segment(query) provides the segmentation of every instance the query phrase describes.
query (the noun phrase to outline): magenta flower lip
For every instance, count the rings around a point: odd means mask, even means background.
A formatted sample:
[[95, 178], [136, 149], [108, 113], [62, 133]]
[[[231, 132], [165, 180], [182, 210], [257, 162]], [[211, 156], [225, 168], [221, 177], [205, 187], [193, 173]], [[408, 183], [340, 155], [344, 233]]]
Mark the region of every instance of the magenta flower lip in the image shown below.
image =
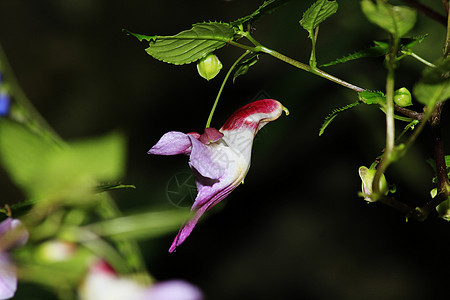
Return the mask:
[[168, 252], [174, 252], [179, 245], [188, 237], [202, 215], [208, 210], [228, 196], [238, 185], [242, 183], [250, 167], [252, 145], [256, 133], [269, 122], [277, 119], [284, 111], [288, 114], [287, 109], [278, 101], [271, 99], [264, 99], [247, 104], [233, 113], [220, 130], [212, 128], [206, 128], [203, 134], [192, 132], [187, 134], [176, 131], [167, 132], [148, 152], [148, 154], [163, 155], [169, 155], [184, 154], [189, 155], [189, 164], [195, 176], [198, 193], [191, 210], [191, 218], [181, 227]]

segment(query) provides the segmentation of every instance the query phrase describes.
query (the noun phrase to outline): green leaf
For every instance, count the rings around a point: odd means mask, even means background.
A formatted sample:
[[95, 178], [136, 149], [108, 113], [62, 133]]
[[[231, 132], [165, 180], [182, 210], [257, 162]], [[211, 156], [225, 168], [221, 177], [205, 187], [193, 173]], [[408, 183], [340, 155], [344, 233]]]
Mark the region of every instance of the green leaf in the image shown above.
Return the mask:
[[[450, 198], [448, 198], [437, 206], [436, 209], [440, 218], [442, 218], [447, 221], [450, 221]], [[437, 194], [437, 191], [436, 192]]]
[[149, 41], [149, 46], [146, 50], [147, 53], [156, 59], [169, 63], [177, 65], [188, 64], [198, 60], [217, 49], [221, 48], [234, 38], [235, 30], [229, 24], [216, 22], [210, 22], [206, 23], [200, 23], [194, 24], [192, 28], [181, 32], [173, 36], [147, 36], [133, 33], [128, 31], [127, 33], [139, 39], [140, 41], [145, 40]]
[[367, 57], [375, 57], [384, 56], [388, 51], [388, 44], [379, 42], [374, 40], [375, 44], [375, 45], [371, 47], [354, 53], [322, 65], [319, 67], [326, 67], [334, 65], [341, 63], [344, 63], [349, 61]]
[[434, 106], [437, 102], [441, 102], [446, 100], [450, 98], [450, 58], [448, 58], [435, 68], [429, 67], [425, 69], [422, 79], [414, 87], [413, 92], [418, 101], [423, 104], [429, 106]]
[[352, 103], [340, 108], [333, 110], [325, 119], [321, 127], [319, 132], [319, 136], [321, 136], [324, 132], [325, 130], [335, 118], [340, 113], [354, 107], [360, 103], [359, 101]]
[[300, 20], [300, 24], [303, 28], [309, 32], [310, 39], [312, 38], [314, 29], [322, 22], [324, 21], [336, 12], [338, 8], [338, 4], [335, 0], [331, 1], [325, 0], [318, 0], [304, 13], [302, 19]]
[[47, 141], [42, 137], [30, 131], [22, 125], [3, 119], [0, 123], [0, 156], [2, 164], [18, 187], [22, 188], [27, 196], [31, 199], [37, 201], [45, 200], [49, 201], [58, 200], [82, 200], [85, 196], [93, 194], [97, 181], [113, 181], [118, 179], [124, 171], [125, 151], [125, 144], [122, 136], [114, 133], [99, 138], [72, 143], [64, 147], [58, 147]]
[[249, 15], [243, 17], [231, 22], [230, 23], [231, 26], [241, 27], [245, 27], [250, 25], [256, 21], [256, 20], [265, 15], [269, 14], [282, 5], [290, 1], [291, 0], [268, 0], [270, 1], [265, 1], [259, 8]]
[[[380, 57], [386, 55], [389, 51], [389, 43], [384, 41], [374, 41], [374, 46], [354, 53], [335, 60], [328, 63], [323, 64], [319, 67], [326, 67], [362, 58], [373, 57]], [[426, 35], [410, 38], [404, 38], [400, 39], [400, 43], [399, 48], [401, 49], [408, 50], [418, 43], [421, 43], [426, 36]]]
[[361, 7], [363, 12], [369, 21], [375, 24], [389, 32], [397, 38], [400, 38], [408, 32], [415, 24], [417, 15], [414, 9], [404, 6], [393, 6], [382, 0], [377, 0], [376, 4], [370, 0], [361, 0]]
[[256, 53], [254, 53], [251, 57], [240, 63], [237, 66], [233, 76], [233, 84], [238, 76], [245, 75], [248, 71], [250, 67], [256, 64], [259, 60], [259, 58], [260, 54]]
[[385, 103], [386, 100], [385, 97], [384, 93], [379, 91], [371, 91], [368, 90], [358, 93], [359, 99], [366, 104], [378, 104]]

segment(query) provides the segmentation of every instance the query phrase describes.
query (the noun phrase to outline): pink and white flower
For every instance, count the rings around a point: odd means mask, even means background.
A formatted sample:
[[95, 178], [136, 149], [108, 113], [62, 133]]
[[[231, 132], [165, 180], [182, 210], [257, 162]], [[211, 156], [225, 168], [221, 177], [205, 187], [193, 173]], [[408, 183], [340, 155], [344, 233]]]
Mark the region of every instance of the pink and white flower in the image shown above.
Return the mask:
[[179, 245], [189, 236], [201, 216], [208, 210], [228, 196], [244, 179], [250, 167], [251, 155], [253, 140], [258, 131], [269, 122], [278, 119], [284, 110], [288, 115], [288, 110], [278, 101], [271, 99], [264, 99], [247, 104], [233, 113], [220, 130], [208, 127], [202, 135], [196, 132], [186, 133], [172, 131], [164, 134], [158, 142], [149, 150], [147, 154], [168, 155], [185, 154], [190, 156], [189, 164], [195, 176], [198, 193], [191, 210], [192, 216], [182, 227], [170, 247], [169, 252], [174, 252]]

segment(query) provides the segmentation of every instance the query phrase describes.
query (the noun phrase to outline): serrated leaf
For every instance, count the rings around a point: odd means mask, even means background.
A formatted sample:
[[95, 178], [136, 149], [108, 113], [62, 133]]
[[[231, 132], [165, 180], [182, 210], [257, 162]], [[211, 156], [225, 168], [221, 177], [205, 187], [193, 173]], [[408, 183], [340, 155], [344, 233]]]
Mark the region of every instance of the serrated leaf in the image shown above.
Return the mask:
[[[354, 53], [335, 60], [328, 63], [323, 64], [319, 67], [326, 67], [362, 58], [373, 57], [379, 57], [383, 56], [387, 54], [389, 50], [389, 43], [382, 41], [374, 41], [374, 46]], [[427, 35], [420, 36], [411, 38], [404, 38], [400, 39], [400, 43], [399, 48], [402, 49], [411, 49], [415, 45], [422, 42]]]
[[429, 67], [425, 69], [422, 79], [415, 85], [413, 91], [415, 96], [419, 102], [425, 105], [432, 106], [436, 105], [434, 103], [445, 101], [450, 98], [450, 58], [445, 60], [441, 64], [434, 68]]
[[415, 10], [409, 7], [403, 6], [394, 6], [389, 4], [384, 1], [378, 0], [375, 3], [370, 0], [361, 0], [361, 7], [363, 12], [369, 21], [375, 24], [389, 32], [399, 39], [408, 32], [414, 25], [416, 20], [417, 14]]
[[265, 1], [259, 8], [249, 15], [243, 17], [231, 22], [230, 23], [231, 26], [244, 27], [250, 25], [258, 19], [263, 16], [269, 14], [282, 5], [290, 1], [291, 0], [268, 0], [270, 1]]
[[371, 47], [354, 53], [335, 60], [325, 64], [323, 64], [319, 67], [326, 67], [358, 59], [362, 58], [371, 57], [375, 57], [384, 56], [388, 51], [388, 45], [386, 44], [379, 43], [375, 42], [375, 45]]
[[309, 32], [310, 38], [312, 38], [314, 29], [322, 22], [324, 21], [336, 12], [338, 8], [338, 4], [335, 0], [331, 1], [325, 0], [318, 0], [310, 7], [308, 9], [303, 15], [302, 19], [300, 20], [300, 24], [303, 28]]
[[352, 103], [340, 108], [333, 110], [325, 119], [321, 127], [319, 132], [319, 136], [321, 136], [324, 132], [325, 130], [330, 124], [337, 116], [338, 114], [342, 112], [350, 109], [361, 103], [358, 101], [353, 103]]
[[371, 91], [368, 90], [358, 93], [359, 99], [366, 104], [378, 104], [383, 103], [386, 101], [384, 93], [379, 91]]
[[157, 37], [158, 36], [150, 36], [134, 33], [126, 29], [122, 29], [122, 30], [125, 34], [130, 35], [135, 37], [140, 41], [146, 41], [150, 42], [151, 41], [155, 41]]
[[256, 64], [259, 60], [259, 55], [261, 54], [256, 53], [251, 56], [251, 57], [244, 61], [238, 64], [234, 73], [233, 80], [233, 84], [235, 81], [235, 80], [238, 76], [245, 75], [248, 71], [250, 67]]
[[173, 36], [148, 36], [127, 32], [140, 40], [145, 40], [149, 41], [149, 46], [146, 50], [147, 53], [156, 59], [169, 63], [177, 65], [188, 64], [198, 60], [217, 49], [221, 48], [234, 38], [235, 30], [229, 24], [216, 22], [209, 22], [207, 23], [200, 23], [194, 24], [192, 28], [181, 32]]

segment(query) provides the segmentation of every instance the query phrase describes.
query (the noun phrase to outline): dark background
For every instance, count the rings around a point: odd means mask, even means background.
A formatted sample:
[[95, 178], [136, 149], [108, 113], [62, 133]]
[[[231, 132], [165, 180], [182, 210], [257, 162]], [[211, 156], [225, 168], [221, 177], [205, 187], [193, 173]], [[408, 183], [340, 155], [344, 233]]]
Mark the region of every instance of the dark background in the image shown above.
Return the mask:
[[[324, 117], [334, 109], [355, 101], [357, 96], [354, 92], [265, 56], [246, 75], [227, 85], [213, 120], [213, 126], [220, 127], [230, 113], [252, 100], [268, 97], [281, 101], [292, 113], [263, 128], [254, 144], [252, 166], [244, 184], [205, 217], [175, 255], [166, 253], [174, 234], [141, 243], [149, 271], [159, 280], [183, 278], [199, 286], [210, 299], [431, 299], [448, 289], [450, 260], [449, 224], [433, 215], [426, 222], [406, 221], [403, 215], [379, 204], [368, 204], [356, 195], [361, 183], [357, 171], [360, 165], [369, 166], [382, 149], [384, 141], [384, 116], [377, 108], [360, 106], [339, 116], [321, 138], [318, 132]], [[136, 185], [136, 190], [112, 193], [124, 212], [156, 208], [173, 208], [173, 201], [168, 194], [173, 177], [189, 174], [186, 157], [150, 157], [145, 152], [166, 132], [171, 130], [202, 131], [225, 71], [242, 52], [238, 48], [226, 47], [216, 52], [225, 66], [218, 79], [207, 82], [198, 76], [195, 65], [173, 66], [154, 60], [144, 52], [145, 45], [122, 33], [122, 28], [145, 34], [170, 35], [189, 28], [192, 23], [207, 20], [231, 21], [253, 12], [263, 1], [176, 1], [44, 0], [38, 1], [0, 0], [0, 40], [21, 85], [38, 110], [64, 139], [71, 140], [99, 135], [115, 130], [123, 131], [128, 139], [128, 169], [123, 182]], [[338, 13], [321, 26], [317, 53], [319, 64], [372, 45], [373, 39], [384, 39], [387, 35], [362, 17], [358, 0], [341, 0]], [[309, 60], [310, 42], [298, 22], [312, 1], [293, 1], [256, 23], [255, 38], [268, 47], [304, 62]], [[433, 172], [424, 160], [432, 155], [427, 131], [409, 154], [388, 170], [388, 181], [396, 183], [399, 197], [408, 203], [419, 205], [428, 199]], [[359, 61], [328, 68], [328, 72], [364, 88], [384, 91], [385, 72], [381, 59], [364, 59]], [[411, 36], [430, 33], [417, 52], [432, 61], [440, 58], [446, 28], [420, 15]], [[420, 76], [422, 65], [408, 58], [403, 61], [397, 73], [396, 89], [404, 85], [410, 89]], [[2, 198], [15, 201], [22, 196], [1, 171]], [[441, 1], [423, 1], [441, 11]]]

